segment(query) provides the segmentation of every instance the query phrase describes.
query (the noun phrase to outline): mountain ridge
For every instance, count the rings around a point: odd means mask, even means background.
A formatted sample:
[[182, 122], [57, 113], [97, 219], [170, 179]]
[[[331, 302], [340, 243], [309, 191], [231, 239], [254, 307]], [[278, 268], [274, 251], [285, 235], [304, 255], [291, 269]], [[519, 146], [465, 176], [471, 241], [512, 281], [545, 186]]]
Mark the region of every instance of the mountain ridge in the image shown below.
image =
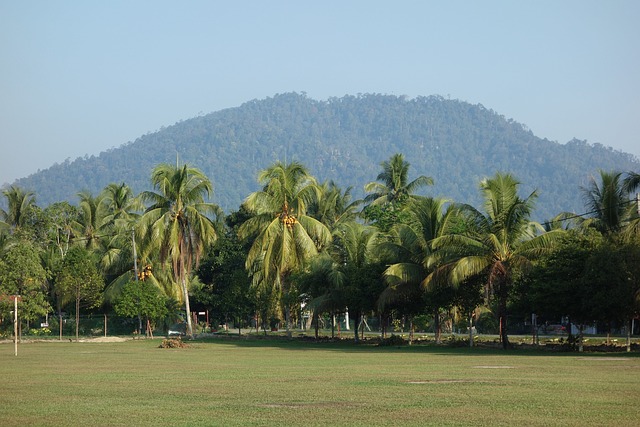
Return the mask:
[[411, 98], [377, 94], [351, 95], [319, 101], [294, 92], [276, 95], [178, 122], [96, 155], [56, 164], [13, 183], [36, 193], [38, 205], [44, 205], [63, 200], [75, 202], [79, 191], [88, 190], [96, 194], [111, 182], [126, 182], [136, 193], [150, 188], [149, 179], [153, 167], [161, 162], [187, 163], [200, 169], [213, 181], [215, 191], [213, 201], [229, 212], [238, 208], [244, 197], [258, 188], [257, 173], [277, 160], [302, 162], [320, 180], [333, 180], [342, 187], [353, 186], [355, 197], [363, 197], [363, 185], [374, 180], [380, 170], [380, 163], [396, 152], [402, 153], [411, 165], [410, 176], [426, 175], [434, 178], [435, 186], [426, 189], [425, 193], [476, 205], [480, 202], [478, 184], [481, 179], [498, 171], [513, 173], [522, 183], [521, 193], [528, 194], [536, 187], [540, 192], [535, 216], [546, 219], [562, 211], [581, 212], [582, 204], [579, 188], [600, 170], [640, 170], [640, 161], [630, 154], [575, 139], [563, 144], [536, 137], [526, 126], [481, 105], [435, 96]]

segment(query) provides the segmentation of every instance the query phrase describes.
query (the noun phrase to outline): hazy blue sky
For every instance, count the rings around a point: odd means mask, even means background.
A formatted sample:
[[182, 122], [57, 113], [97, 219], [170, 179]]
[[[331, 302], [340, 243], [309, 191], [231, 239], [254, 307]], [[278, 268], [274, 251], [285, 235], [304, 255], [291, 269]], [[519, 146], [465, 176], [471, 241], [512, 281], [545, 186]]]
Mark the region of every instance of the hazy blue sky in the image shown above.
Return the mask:
[[70, 158], [95, 154], [184, 119], [290, 91], [305, 92], [315, 100], [365, 92], [413, 96], [435, 94], [481, 104], [526, 125], [538, 136], [564, 143], [574, 137], [640, 155], [640, 0], [566, 1], [274, 1], [58, 1], [0, 0], [0, 185]]

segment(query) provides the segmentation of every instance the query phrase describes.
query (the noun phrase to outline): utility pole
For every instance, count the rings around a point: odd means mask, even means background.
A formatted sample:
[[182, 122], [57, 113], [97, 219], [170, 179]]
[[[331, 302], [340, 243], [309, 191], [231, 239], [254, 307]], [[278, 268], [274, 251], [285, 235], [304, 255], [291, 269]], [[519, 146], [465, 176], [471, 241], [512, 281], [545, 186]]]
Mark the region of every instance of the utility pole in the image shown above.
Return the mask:
[[20, 295], [15, 295], [11, 297], [14, 301], [14, 353], [16, 357], [18, 353], [18, 300], [20, 299]]

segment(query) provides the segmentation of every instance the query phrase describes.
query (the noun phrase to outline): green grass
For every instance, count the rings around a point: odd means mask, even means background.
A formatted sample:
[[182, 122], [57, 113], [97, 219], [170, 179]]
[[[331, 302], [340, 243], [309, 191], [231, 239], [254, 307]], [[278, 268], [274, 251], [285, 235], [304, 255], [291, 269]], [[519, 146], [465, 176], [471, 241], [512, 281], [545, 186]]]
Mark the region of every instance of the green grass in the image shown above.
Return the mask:
[[120, 425], [151, 426], [245, 425], [268, 426], [398, 425], [539, 426], [632, 426], [640, 419], [640, 357], [636, 354], [555, 354], [535, 352], [417, 346], [397, 348], [358, 346], [351, 343], [309, 343], [267, 340], [220, 340], [195, 343], [186, 349], [159, 349], [160, 340], [143, 340], [118, 343], [93, 343], [45, 342], [20, 345], [18, 357], [13, 356], [13, 344], [0, 344], [0, 423], [4, 426]]

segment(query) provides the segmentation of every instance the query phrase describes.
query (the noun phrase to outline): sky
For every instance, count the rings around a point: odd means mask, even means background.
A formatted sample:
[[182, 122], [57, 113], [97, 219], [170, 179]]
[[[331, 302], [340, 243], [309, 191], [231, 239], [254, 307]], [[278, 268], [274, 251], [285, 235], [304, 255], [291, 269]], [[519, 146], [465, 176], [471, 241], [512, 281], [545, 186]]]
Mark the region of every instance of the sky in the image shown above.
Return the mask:
[[575, 137], [640, 156], [640, 2], [635, 0], [429, 1], [326, 0], [321, 2], [283, 1], [64, 1], [0, 0], [0, 186], [67, 160], [94, 155], [183, 120], [287, 92], [304, 92], [313, 99], [375, 93], [412, 97], [436, 95], [482, 105], [529, 127], [534, 135], [564, 144]]

